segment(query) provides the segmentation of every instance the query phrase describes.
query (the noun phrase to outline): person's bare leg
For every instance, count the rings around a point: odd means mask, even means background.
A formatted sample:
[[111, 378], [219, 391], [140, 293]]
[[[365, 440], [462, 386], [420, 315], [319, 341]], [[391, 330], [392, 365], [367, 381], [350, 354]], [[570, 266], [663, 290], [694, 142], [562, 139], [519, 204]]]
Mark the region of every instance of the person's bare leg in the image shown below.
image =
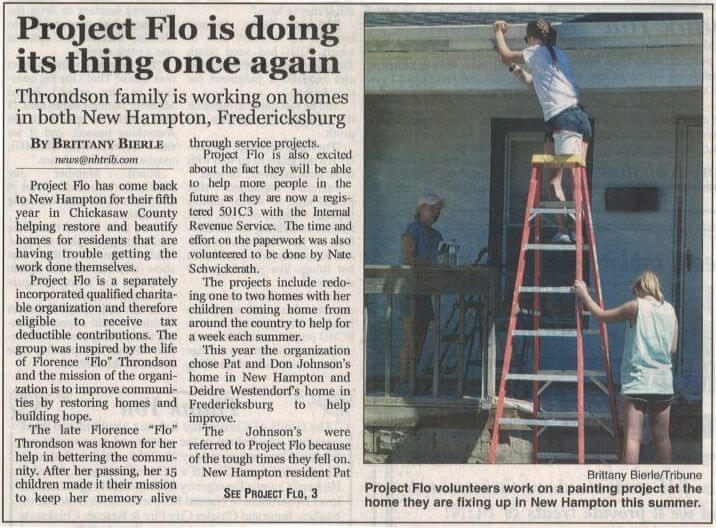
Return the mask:
[[586, 141], [582, 141], [582, 155], [585, 161], [585, 165], [588, 151], [589, 143]]
[[672, 455], [669, 432], [670, 414], [670, 403], [665, 404], [650, 404], [648, 413], [650, 430], [654, 441], [654, 446], [656, 463], [663, 464], [670, 464]]
[[[549, 194], [552, 199], [563, 202], [566, 201], [562, 186], [562, 169], [555, 169], [551, 171], [549, 179]], [[567, 234], [568, 232], [567, 228], [566, 215], [554, 215], [554, 219], [559, 232], [562, 233]], [[545, 141], [543, 147], [543, 151], [545, 154], [552, 155], [555, 153], [554, 147], [554, 143], [550, 141]]]
[[624, 437], [623, 464], [638, 464], [639, 460], [640, 446], [641, 442], [644, 413], [636, 407], [633, 400], [625, 397], [622, 401], [622, 411], [624, 419]]
[[420, 361], [426, 340], [427, 335], [429, 326], [429, 321], [420, 321], [416, 324], [415, 337], [415, 362], [417, 366], [420, 362]]
[[415, 337], [413, 327], [413, 320], [409, 317], [404, 317], [402, 321], [403, 337], [400, 354], [400, 384], [407, 384], [410, 380], [410, 371], [412, 360], [411, 349], [414, 350]]
[[[414, 364], [413, 368], [416, 370], [421, 361], [430, 322], [426, 320], [416, 320], [415, 337], [415, 345]], [[416, 381], [416, 385], [412, 390], [416, 391], [418, 385]]]
[[[411, 368], [415, 368], [415, 365], [419, 364], [427, 334], [429, 325], [429, 321], [422, 321], [418, 319], [417, 323], [413, 326], [413, 319], [405, 316], [402, 320], [403, 332], [403, 338], [400, 356], [400, 384], [410, 384], [410, 378]], [[411, 353], [411, 343], [413, 347], [414, 354]]]

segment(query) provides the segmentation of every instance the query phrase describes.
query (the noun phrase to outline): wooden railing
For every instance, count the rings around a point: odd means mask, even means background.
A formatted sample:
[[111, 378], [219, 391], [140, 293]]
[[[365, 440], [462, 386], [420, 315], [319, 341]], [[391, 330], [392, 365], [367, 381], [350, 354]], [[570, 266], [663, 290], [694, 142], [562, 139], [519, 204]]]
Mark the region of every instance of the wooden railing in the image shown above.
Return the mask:
[[[435, 317], [432, 326], [433, 335], [432, 350], [432, 377], [431, 398], [437, 401], [442, 381], [440, 371], [440, 349], [442, 338], [440, 297], [445, 296], [457, 296], [458, 320], [457, 341], [458, 345], [455, 392], [451, 399], [462, 399], [464, 395], [465, 377], [466, 330], [465, 326], [467, 300], [471, 298], [473, 307], [480, 306], [476, 316], [481, 318], [481, 328], [485, 329], [486, 335], [479, 341], [481, 362], [481, 379], [480, 398], [483, 405], [492, 403], [495, 395], [495, 363], [496, 359], [494, 322], [497, 276], [493, 268], [477, 266], [448, 268], [442, 267], [422, 267], [369, 265], [364, 268], [364, 388], [368, 383], [368, 332], [373, 324], [383, 324], [385, 329], [385, 354], [383, 372], [383, 397], [391, 397], [391, 373], [393, 342], [393, 308], [395, 297], [401, 295], [412, 296], [413, 313], [415, 309], [414, 295], [432, 295], [436, 299], [434, 303]], [[383, 294], [386, 298], [385, 320], [381, 322], [369, 321], [368, 307], [369, 297]], [[410, 372], [410, 398], [414, 397], [416, 364], [413, 356]], [[445, 400], [444, 394], [439, 400]]]

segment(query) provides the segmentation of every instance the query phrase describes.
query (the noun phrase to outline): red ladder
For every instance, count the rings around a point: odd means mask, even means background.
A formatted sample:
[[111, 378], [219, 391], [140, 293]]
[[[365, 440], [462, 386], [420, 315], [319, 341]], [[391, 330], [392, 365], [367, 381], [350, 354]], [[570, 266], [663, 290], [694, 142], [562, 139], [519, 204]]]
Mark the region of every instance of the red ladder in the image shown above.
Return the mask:
[[[532, 159], [531, 174], [508, 330], [490, 448], [489, 463], [496, 463], [500, 425], [530, 426], [532, 430], [533, 462], [576, 459], [582, 465], [586, 460], [619, 460], [620, 445], [615, 396], [612, 379], [606, 323], [600, 322], [599, 329], [605, 372], [584, 371], [583, 334], [597, 334], [597, 330], [582, 329], [582, 302], [576, 300], [576, 329], [541, 329], [540, 294], [573, 294], [571, 286], [540, 286], [542, 251], [575, 251], [575, 278], [583, 281], [583, 251], [589, 251], [596, 302], [603, 308], [603, 303], [586, 172], [583, 157], [577, 156], [534, 155]], [[608, 395], [611, 418], [611, 430], [601, 419], [601, 415], [588, 413], [586, 417], [604, 427], [614, 439], [616, 455], [585, 455], [584, 379], [585, 375]], [[540, 337], [576, 337], [576, 371], [552, 371], [540, 370]], [[540, 411], [540, 393], [553, 382], [577, 382], [577, 402], [576, 421], [573, 413], [544, 413]], [[576, 244], [552, 244], [540, 242], [541, 214], [575, 214]], [[542, 171], [546, 169], [571, 169], [574, 202], [540, 202]], [[531, 418], [503, 418], [507, 380], [532, 381], [533, 411]], [[577, 429], [577, 453], [539, 453], [539, 437], [546, 427], [565, 427]], [[531, 336], [533, 340], [533, 372], [529, 374], [510, 373], [514, 336]], [[521, 293], [533, 293], [533, 328], [528, 330], [516, 328]], [[534, 286], [523, 286], [526, 251], [534, 251]], [[583, 245], [583, 217], [586, 221], [586, 245]], [[533, 242], [530, 243], [531, 222], [534, 218]], [[606, 378], [606, 388], [599, 379]]]

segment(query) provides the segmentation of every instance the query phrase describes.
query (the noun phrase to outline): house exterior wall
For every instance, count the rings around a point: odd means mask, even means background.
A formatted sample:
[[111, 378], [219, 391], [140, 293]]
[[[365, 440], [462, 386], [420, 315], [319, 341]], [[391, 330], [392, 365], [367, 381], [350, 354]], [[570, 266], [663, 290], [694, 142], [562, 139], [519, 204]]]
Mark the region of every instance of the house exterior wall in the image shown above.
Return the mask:
[[[647, 90], [659, 87], [698, 89], [702, 84], [702, 61], [709, 61], [703, 50], [703, 22], [698, 20], [653, 22], [571, 23], [558, 26], [558, 45], [568, 52], [581, 90]], [[522, 87], [504, 72], [505, 68], [496, 59], [494, 48], [494, 33], [491, 26], [440, 26], [432, 27], [366, 28], [365, 88], [366, 94], [444, 93], [460, 93], [520, 91]], [[525, 46], [522, 40], [526, 25], [512, 25], [506, 36], [508, 45], [515, 51]]]
[[[366, 91], [371, 94], [412, 93], [458, 93], [474, 92], [477, 88], [481, 93], [503, 91], [519, 92], [524, 88], [505, 73], [505, 66], [498, 63], [494, 51], [460, 51], [444, 52], [418, 51], [414, 52], [381, 54], [366, 54]], [[668, 86], [674, 88], [692, 88], [700, 86], [702, 53], [699, 47], [675, 47], [665, 52], [660, 48], [579, 49], [573, 50], [567, 49], [576, 76], [582, 89], [598, 89], [621, 90], [626, 89], [647, 90], [655, 86]]]
[[[472, 261], [480, 249], [487, 245], [489, 229], [490, 169], [490, 118], [540, 118], [539, 105], [532, 94], [521, 92], [504, 94], [445, 95], [369, 95], [365, 102], [365, 264], [400, 264], [399, 239], [404, 227], [412, 218], [417, 197], [428, 189], [445, 197], [446, 205], [436, 227], [446, 239], [455, 238], [460, 245], [462, 262]], [[592, 202], [603, 290], [607, 305], [615, 305], [628, 299], [632, 278], [644, 269], [652, 269], [660, 275], [667, 298], [673, 301], [675, 235], [674, 226], [676, 143], [677, 117], [702, 116], [702, 92], [698, 90], [654, 90], [650, 91], [592, 91], [584, 95], [583, 101], [595, 123], [595, 133]], [[632, 213], [604, 211], [604, 191], [607, 186], [658, 186], [659, 204], [657, 211]], [[623, 325], [611, 325], [609, 331], [615, 366], [619, 364], [623, 339]], [[369, 341], [369, 351], [381, 348], [379, 331]], [[701, 361], [701, 351], [685, 351], [697, 361]], [[550, 358], [545, 356], [545, 368], [549, 368]], [[587, 357], [588, 365], [599, 358]], [[378, 369], [382, 361], [370, 362]]]

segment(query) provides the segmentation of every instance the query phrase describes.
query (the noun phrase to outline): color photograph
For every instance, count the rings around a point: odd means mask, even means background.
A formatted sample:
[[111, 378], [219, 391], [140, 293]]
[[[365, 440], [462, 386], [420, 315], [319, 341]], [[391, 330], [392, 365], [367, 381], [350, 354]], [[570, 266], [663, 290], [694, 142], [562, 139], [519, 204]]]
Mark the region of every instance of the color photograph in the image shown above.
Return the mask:
[[702, 460], [703, 380], [710, 367], [711, 343], [704, 343], [703, 29], [701, 12], [382, 12], [365, 14], [365, 297], [364, 462], [380, 464], [585, 463], [701, 464]]

